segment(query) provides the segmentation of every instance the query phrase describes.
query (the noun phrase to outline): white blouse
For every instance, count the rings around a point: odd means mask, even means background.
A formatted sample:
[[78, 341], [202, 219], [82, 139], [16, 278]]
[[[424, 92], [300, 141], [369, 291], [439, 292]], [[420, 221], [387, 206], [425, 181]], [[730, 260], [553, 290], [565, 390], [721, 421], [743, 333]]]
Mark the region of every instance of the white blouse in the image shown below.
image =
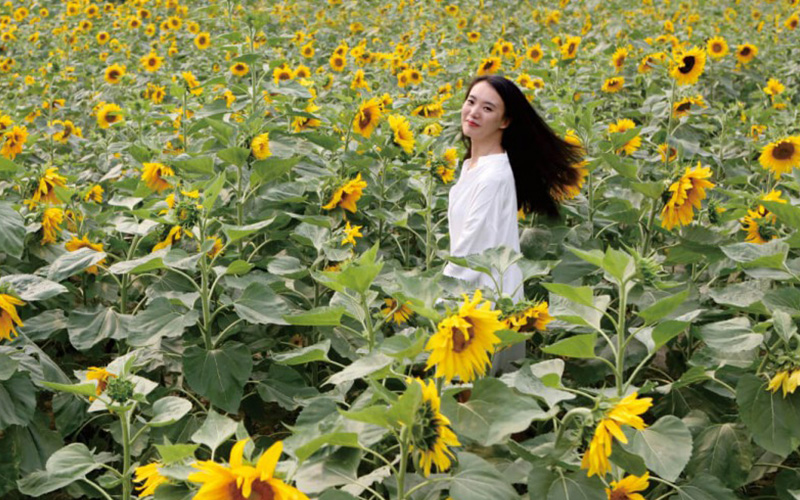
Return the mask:
[[[520, 252], [517, 214], [518, 210], [513, 172], [506, 152], [479, 157], [475, 166], [470, 169], [471, 159], [464, 161], [458, 181], [449, 192], [448, 218], [451, 255], [461, 257], [482, 252], [487, 249], [503, 245]], [[443, 271], [445, 275], [465, 280], [479, 288], [494, 289], [494, 284], [488, 275], [448, 262]], [[514, 263], [505, 273], [502, 281], [503, 293], [511, 295], [515, 303], [523, 298], [521, 269]], [[496, 272], [494, 278], [500, 283], [499, 277]]]

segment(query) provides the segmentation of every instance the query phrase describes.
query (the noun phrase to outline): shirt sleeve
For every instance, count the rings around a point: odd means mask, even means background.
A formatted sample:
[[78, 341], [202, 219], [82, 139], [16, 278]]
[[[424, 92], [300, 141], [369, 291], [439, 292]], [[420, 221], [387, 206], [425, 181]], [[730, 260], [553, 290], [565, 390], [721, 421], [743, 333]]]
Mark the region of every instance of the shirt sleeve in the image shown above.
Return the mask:
[[[481, 184], [469, 198], [462, 231], [458, 236], [457, 241], [451, 241], [451, 255], [461, 257], [482, 252], [490, 248], [506, 243], [499, 240], [499, 228], [502, 227], [503, 207], [509, 200], [510, 190], [514, 186], [496, 179], [492, 179]], [[469, 281], [480, 286], [493, 286], [492, 279], [483, 273], [450, 263], [444, 269], [445, 275]]]

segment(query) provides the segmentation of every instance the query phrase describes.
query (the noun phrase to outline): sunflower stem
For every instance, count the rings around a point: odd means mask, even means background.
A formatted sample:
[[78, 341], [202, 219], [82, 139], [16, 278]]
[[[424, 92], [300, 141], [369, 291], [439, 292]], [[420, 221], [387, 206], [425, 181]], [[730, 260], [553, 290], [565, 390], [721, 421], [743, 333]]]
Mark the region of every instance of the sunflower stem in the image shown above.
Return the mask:
[[622, 281], [619, 287], [620, 301], [618, 315], [617, 342], [616, 365], [615, 376], [618, 396], [622, 397], [624, 389], [623, 382], [625, 344], [626, 315], [627, 303], [627, 281]]
[[123, 491], [123, 500], [131, 500], [131, 480], [130, 476], [131, 456], [131, 445], [129, 423], [129, 413], [127, 410], [123, 410], [120, 415], [120, 420], [122, 433], [123, 455], [122, 485]]
[[397, 477], [397, 496], [398, 500], [405, 500], [406, 496], [405, 489], [405, 477], [407, 466], [408, 466], [409, 448], [410, 427], [406, 426], [401, 430], [400, 441], [401, 458], [400, 467]]

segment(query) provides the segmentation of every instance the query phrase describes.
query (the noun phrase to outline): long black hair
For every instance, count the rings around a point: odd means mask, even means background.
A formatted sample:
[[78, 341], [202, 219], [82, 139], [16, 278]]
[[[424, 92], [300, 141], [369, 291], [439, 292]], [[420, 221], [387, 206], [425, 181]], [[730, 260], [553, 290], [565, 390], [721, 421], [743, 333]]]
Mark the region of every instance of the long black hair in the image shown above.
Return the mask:
[[[469, 96], [471, 90], [477, 83], [484, 81], [491, 85], [503, 100], [505, 107], [505, 117], [511, 121], [508, 127], [504, 129], [501, 143], [508, 155], [514, 177], [518, 207], [523, 209], [526, 213], [535, 212], [557, 218], [559, 203], [555, 195], [564, 191], [565, 187], [577, 185], [580, 179], [580, 171], [572, 166], [581, 161], [583, 149], [567, 142], [555, 133], [541, 118], [528, 101], [516, 84], [502, 76], [494, 75], [486, 75], [475, 78], [468, 87], [465, 98]], [[463, 135], [463, 129], [461, 139], [466, 147], [465, 160], [471, 157], [471, 139]]]

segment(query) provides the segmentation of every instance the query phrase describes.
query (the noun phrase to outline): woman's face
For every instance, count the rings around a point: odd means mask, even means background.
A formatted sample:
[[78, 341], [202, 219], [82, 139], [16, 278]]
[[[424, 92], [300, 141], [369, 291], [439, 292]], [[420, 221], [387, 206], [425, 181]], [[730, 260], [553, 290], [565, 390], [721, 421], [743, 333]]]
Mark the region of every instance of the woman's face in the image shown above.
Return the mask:
[[509, 121], [505, 116], [505, 108], [503, 100], [494, 88], [487, 81], [481, 81], [473, 86], [462, 106], [461, 115], [462, 133], [473, 141], [483, 142], [487, 140], [501, 140], [503, 131], [508, 125]]

